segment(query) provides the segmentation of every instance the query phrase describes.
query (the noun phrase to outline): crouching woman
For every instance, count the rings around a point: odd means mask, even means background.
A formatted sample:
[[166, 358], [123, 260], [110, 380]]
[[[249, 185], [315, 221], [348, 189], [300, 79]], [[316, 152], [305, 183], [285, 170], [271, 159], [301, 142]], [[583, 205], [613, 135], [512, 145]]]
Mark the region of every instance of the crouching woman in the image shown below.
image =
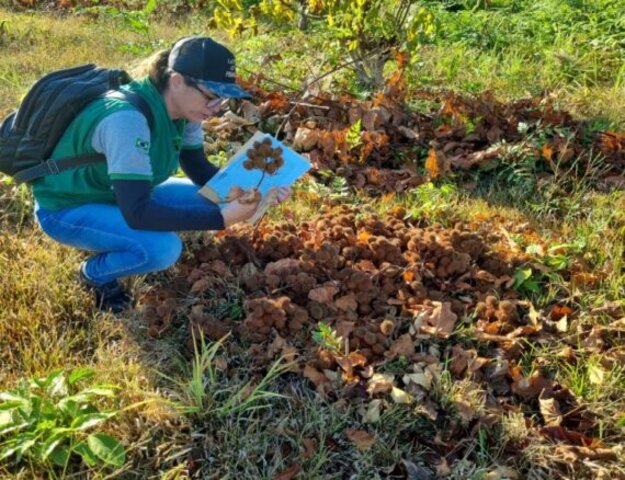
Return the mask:
[[[219, 170], [204, 157], [201, 122], [219, 112], [226, 99], [249, 96], [235, 82], [235, 58], [228, 49], [207, 37], [186, 37], [152, 58], [147, 76], [122, 87], [140, 96], [148, 105], [153, 117], [151, 126], [138, 108], [121, 98], [101, 97], [87, 105], [70, 124], [53, 152], [52, 159], [102, 153], [107, 162], [93, 163], [42, 178], [33, 183], [36, 219], [45, 233], [60, 243], [93, 252], [79, 267], [81, 282], [94, 292], [99, 309], [121, 312], [132, 304], [132, 299], [118, 281], [122, 277], [167, 269], [177, 261], [182, 251], [182, 242], [175, 232], [193, 230], [219, 230], [250, 218], [255, 212], [258, 204], [246, 204], [234, 201], [221, 208], [198, 194], [198, 187], [206, 182]], [[280, 187], [277, 200], [282, 201], [290, 195], [290, 189]], [[180, 167], [187, 178], [173, 178]]]

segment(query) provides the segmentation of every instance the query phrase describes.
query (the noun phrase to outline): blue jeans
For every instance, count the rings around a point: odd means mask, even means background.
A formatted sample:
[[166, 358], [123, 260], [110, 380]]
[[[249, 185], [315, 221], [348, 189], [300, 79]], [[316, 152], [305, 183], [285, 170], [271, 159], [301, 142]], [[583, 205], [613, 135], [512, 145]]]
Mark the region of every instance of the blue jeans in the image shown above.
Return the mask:
[[[87, 260], [84, 272], [89, 280], [99, 286], [125, 276], [163, 270], [175, 264], [182, 252], [182, 242], [176, 233], [141, 230], [134, 230], [128, 226], [119, 208], [114, 204], [101, 204], [93, 203], [52, 212], [35, 205], [35, 214], [43, 231], [53, 239], [63, 244], [97, 253]], [[153, 189], [153, 198], [160, 202], [181, 207], [192, 208], [196, 205], [205, 205], [206, 200], [197, 193], [199, 188], [187, 179], [171, 178]]]

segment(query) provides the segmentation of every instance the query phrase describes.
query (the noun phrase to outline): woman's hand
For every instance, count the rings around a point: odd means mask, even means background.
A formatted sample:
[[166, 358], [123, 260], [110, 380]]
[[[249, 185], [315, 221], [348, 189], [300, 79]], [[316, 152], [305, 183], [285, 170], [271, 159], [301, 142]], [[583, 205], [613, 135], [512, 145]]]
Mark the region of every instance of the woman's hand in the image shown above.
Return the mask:
[[256, 211], [259, 203], [258, 201], [251, 203], [243, 203], [237, 199], [237, 200], [230, 202], [224, 207], [221, 210], [224, 221], [224, 226], [229, 227], [237, 223], [245, 221], [252, 217]]
[[[228, 227], [237, 223], [245, 221], [252, 217], [255, 214], [260, 201], [249, 203], [249, 198], [253, 198], [252, 191], [247, 191], [243, 190], [238, 187], [233, 187], [229, 193], [228, 198], [237, 198], [228, 202], [221, 210], [224, 221], [224, 226]], [[293, 190], [289, 187], [273, 187], [267, 194], [271, 206], [277, 205], [285, 201], [292, 196]], [[257, 189], [252, 190], [257, 192]]]
[[225, 199], [225, 202], [231, 202], [241, 197], [245, 192], [241, 187], [237, 186], [232, 186], [228, 194]]

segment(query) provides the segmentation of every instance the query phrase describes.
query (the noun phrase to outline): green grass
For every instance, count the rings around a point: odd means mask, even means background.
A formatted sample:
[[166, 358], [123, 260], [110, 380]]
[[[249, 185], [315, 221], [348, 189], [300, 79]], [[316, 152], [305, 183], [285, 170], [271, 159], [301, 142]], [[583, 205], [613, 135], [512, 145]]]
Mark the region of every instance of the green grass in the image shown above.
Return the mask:
[[[76, 284], [76, 269], [85, 254], [60, 246], [43, 235], [34, 223], [28, 191], [2, 179], [0, 193], [0, 392], [13, 388], [20, 378], [45, 375], [56, 368], [90, 367], [96, 371], [98, 382], [119, 385], [121, 407], [148, 400], [143, 408], [123, 414], [106, 427], [125, 443], [129, 460], [120, 470], [90, 470], [92, 478], [184, 478], [191, 463], [201, 478], [273, 478], [295, 462], [302, 462], [301, 478], [332, 479], [343, 474], [365, 479], [384, 478], [405, 459], [419, 466], [429, 459], [427, 445], [448, 418], [459, 418], [454, 398], [461, 395], [478, 411], [485, 407], [479, 385], [453, 381], [446, 371], [434, 387], [445, 419], [438, 425], [403, 405], [387, 405], [378, 424], [364, 424], [362, 406], [324, 403], [297, 374], [283, 372], [281, 365], [254, 370], [247, 354], [209, 343], [194, 354], [180, 351], [187, 332], [179, 318], [164, 339], [148, 338], [144, 321], [135, 312], [120, 318], [95, 312], [91, 299]], [[436, 7], [440, 33], [434, 43], [421, 49], [419, 62], [409, 71], [410, 89], [443, 87], [471, 94], [490, 89], [505, 100], [550, 90], [566, 108], [600, 126], [625, 127], [625, 69], [622, 2], [605, 0], [591, 2], [545, 0], [537, 1], [494, 1], [493, 8], [453, 12]], [[416, 220], [450, 226], [460, 221], [501, 229], [523, 250], [536, 241], [532, 231], [547, 245], [574, 244], [580, 247], [564, 251], [562, 261], [583, 266], [599, 279], [594, 285], [577, 284], [559, 274], [538, 279], [545, 287], [529, 298], [539, 307], [561, 298], [580, 309], [579, 326], [610, 323], [611, 319], [590, 317], [587, 312], [610, 301], [624, 301], [625, 199], [623, 192], [597, 192], [591, 171], [587, 181], [569, 182], [566, 178], [542, 188], [530, 168], [522, 164], [474, 176], [474, 188], [467, 191], [457, 179], [425, 185], [405, 195], [374, 201], [350, 192], [340, 178], [328, 178], [328, 186], [302, 183], [294, 200], [272, 212], [271, 220], [302, 221], [317, 213], [326, 199], [386, 214], [399, 205]], [[153, 21], [149, 37], [133, 31], [119, 18], [20, 12], [2, 9], [0, 35], [0, 113], [12, 109], [34, 79], [55, 68], [93, 61], [106, 66], [137, 66], [139, 59], [133, 45], [145, 48], [193, 32], [206, 32], [203, 17]], [[546, 358], [551, 373], [597, 415], [597, 435], [607, 441], [622, 442], [623, 380], [623, 367], [605, 367], [595, 355], [571, 364], [555, 359], [562, 345], [549, 344], [527, 350], [522, 364], [527, 374]], [[320, 31], [308, 35], [267, 32], [232, 43], [245, 73], [262, 69], [267, 78], [297, 89], [305, 79], [331, 69], [337, 52], [321, 50]], [[468, 432], [462, 442], [469, 449], [451, 468], [450, 479], [485, 478], [505, 461], [503, 451], [487, 448], [495, 439], [502, 443], [525, 439], [527, 428], [522, 414], [511, 412], [504, 415], [497, 430]], [[552, 478], [550, 450], [539, 446], [525, 450], [516, 463], [531, 478]], [[49, 467], [0, 465], [0, 478], [44, 478], [54, 475]], [[343, 435], [346, 428], [366, 429], [377, 438], [372, 449], [362, 453]], [[325, 89], [358, 91], [348, 70], [341, 70], [324, 81]], [[133, 286], [139, 292], [167, 277], [151, 276], [138, 279]], [[475, 337], [469, 327], [453, 336], [470, 347]], [[316, 448], [302, 461], [304, 439], [316, 441]], [[234, 367], [224, 372], [216, 364], [225, 360]], [[532, 260], [547, 263], [553, 259], [543, 255]], [[593, 478], [592, 469], [574, 478]], [[397, 360], [389, 369], [406, 368]], [[609, 341], [623, 345], [616, 333]], [[577, 334], [572, 325], [569, 335], [575, 340]]]
[[474, 92], [489, 90], [504, 98], [516, 98], [530, 94], [536, 95], [546, 90], [553, 92], [580, 116], [591, 116], [622, 127], [625, 118], [622, 97], [624, 82], [624, 64], [625, 20], [622, 13], [622, 3], [618, 0], [599, 0], [592, 2], [555, 0], [525, 1], [493, 1], [492, 9], [449, 11], [433, 2], [439, 24], [439, 30], [434, 45], [425, 48], [421, 54], [422, 62], [413, 71], [415, 82]]

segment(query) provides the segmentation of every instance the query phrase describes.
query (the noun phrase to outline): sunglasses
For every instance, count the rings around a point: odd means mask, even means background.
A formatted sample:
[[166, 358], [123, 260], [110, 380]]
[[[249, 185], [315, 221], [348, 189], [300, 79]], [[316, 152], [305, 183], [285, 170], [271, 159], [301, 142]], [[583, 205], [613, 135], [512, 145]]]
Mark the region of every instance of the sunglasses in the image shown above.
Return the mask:
[[200, 88], [198, 83], [195, 80], [188, 77], [185, 77], [187, 85], [190, 86], [196, 90], [201, 93], [204, 98], [206, 103], [206, 107], [211, 110], [217, 107], [221, 108], [227, 104], [229, 99], [225, 99], [214, 95], [205, 91]]

